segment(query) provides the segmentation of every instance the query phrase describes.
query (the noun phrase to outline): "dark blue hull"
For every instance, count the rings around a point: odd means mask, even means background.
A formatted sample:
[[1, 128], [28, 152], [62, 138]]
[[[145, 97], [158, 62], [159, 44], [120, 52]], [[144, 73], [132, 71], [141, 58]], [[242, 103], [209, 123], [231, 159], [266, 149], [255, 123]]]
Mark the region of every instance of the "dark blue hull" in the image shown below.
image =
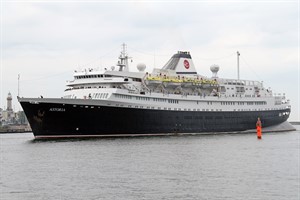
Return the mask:
[[291, 109], [266, 111], [242, 111], [226, 112], [222, 111], [214, 112], [192, 111], [180, 111], [141, 109], [119, 107], [101, 106], [91, 106], [68, 104], [46, 103], [40, 103], [36, 104], [24, 101], [20, 101], [30, 124], [35, 137], [80, 137], [103, 136], [117, 136], [140, 135], [154, 135], [186, 133], [229, 132], [243, 131], [251, 129], [255, 129], [257, 118], [261, 118], [263, 127], [266, 127], [282, 123], [288, 119]]

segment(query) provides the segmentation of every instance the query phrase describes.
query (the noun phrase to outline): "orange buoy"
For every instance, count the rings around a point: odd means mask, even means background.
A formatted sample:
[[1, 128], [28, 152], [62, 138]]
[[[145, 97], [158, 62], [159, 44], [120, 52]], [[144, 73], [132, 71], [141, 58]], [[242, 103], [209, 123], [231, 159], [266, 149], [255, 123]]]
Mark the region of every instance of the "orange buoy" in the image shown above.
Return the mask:
[[257, 134], [257, 138], [260, 139], [262, 138], [262, 126], [260, 118], [258, 118], [256, 125]]

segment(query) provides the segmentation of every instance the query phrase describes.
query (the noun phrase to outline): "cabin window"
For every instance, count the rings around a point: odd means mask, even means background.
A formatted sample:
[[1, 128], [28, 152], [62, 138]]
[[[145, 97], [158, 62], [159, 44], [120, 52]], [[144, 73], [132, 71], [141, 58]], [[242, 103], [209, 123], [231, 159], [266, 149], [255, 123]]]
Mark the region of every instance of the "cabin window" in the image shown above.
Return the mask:
[[[221, 92], [226, 92], [226, 90], [224, 86], [221, 86]], [[228, 88], [227, 87], [227, 89], [228, 89]]]
[[174, 100], [170, 99], [169, 98], [168, 103], [172, 103], [177, 104], [180, 102], [178, 100]]

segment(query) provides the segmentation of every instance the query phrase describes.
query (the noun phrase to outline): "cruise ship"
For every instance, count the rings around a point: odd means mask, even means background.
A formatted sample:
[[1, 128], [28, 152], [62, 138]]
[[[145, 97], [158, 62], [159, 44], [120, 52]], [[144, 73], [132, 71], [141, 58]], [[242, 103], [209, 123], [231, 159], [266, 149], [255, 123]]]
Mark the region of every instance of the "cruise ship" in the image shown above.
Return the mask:
[[[290, 102], [286, 98], [284, 94], [274, 94], [270, 88], [265, 88], [262, 82], [250, 80], [234, 79], [218, 78], [219, 65], [211, 65], [212, 77], [208, 77], [198, 74], [194, 65], [191, 54], [185, 51], [177, 51], [162, 68], [154, 68], [151, 73], [146, 72], [146, 65], [142, 63], [137, 65], [138, 72], [129, 71], [129, 57], [127, 53], [127, 48], [124, 43], [116, 66], [98, 70], [91, 68], [75, 71], [73, 80], [67, 82], [63, 98], [17, 98], [24, 110], [32, 129], [35, 138], [97, 137], [171, 135], [184, 134], [207, 134], [229, 132], [239, 132], [254, 129], [258, 118], [260, 118], [263, 127], [267, 127], [285, 122], [289, 117], [291, 110]], [[238, 59], [241, 54], [237, 53]]]

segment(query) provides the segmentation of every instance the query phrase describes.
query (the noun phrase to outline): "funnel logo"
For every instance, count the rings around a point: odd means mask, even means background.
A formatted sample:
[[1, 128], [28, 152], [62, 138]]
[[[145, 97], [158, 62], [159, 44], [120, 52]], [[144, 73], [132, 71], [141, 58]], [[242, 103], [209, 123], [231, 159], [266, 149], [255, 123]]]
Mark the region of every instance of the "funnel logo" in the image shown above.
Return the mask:
[[184, 60], [184, 67], [187, 69], [189, 69], [190, 65], [188, 61], [189, 60]]

